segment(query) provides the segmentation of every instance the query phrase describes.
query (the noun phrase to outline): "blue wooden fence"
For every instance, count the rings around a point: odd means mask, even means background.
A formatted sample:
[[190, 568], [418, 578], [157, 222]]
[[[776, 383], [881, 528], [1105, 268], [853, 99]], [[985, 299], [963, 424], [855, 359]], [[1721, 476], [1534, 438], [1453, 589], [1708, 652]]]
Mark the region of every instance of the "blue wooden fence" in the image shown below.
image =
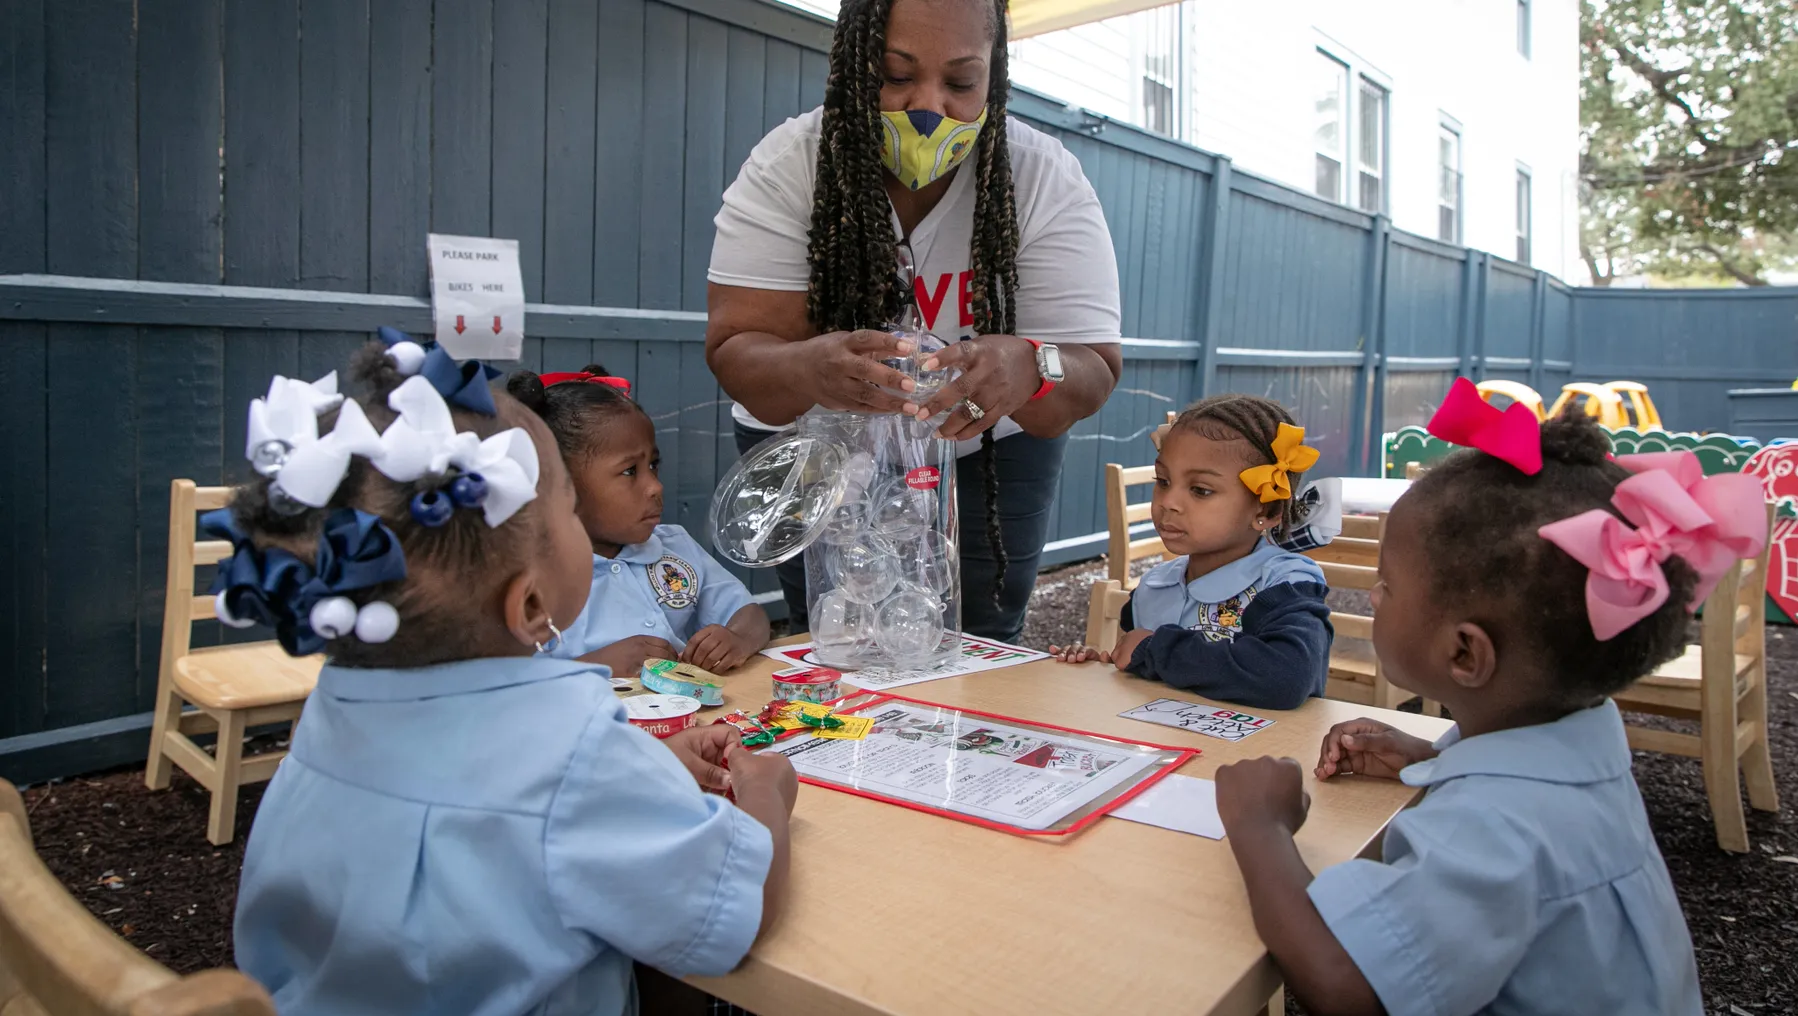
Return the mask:
[[[380, 323], [428, 331], [426, 231], [518, 238], [530, 307], [524, 366], [564, 370], [596, 359], [633, 379], [661, 434], [672, 519], [699, 531], [716, 479], [735, 457], [726, 403], [702, 360], [705, 272], [720, 193], [765, 130], [821, 101], [830, 27], [817, 19], [755, 0], [192, 0], [176, 5], [123, 0], [6, 0], [0, 7], [0, 444], [0, 775], [22, 781], [142, 758], [159, 646], [169, 480], [243, 480], [244, 407], [276, 372], [312, 378], [335, 366]], [[1583, 292], [1501, 259], [1393, 231], [1387, 222], [1233, 170], [1230, 161], [1020, 91], [1013, 112], [1056, 136], [1079, 157], [1103, 202], [1119, 257], [1128, 340], [1124, 377], [1106, 409], [1074, 430], [1049, 560], [1095, 556], [1104, 522], [1101, 463], [1149, 461], [1148, 431], [1199, 393], [1246, 389], [1278, 397], [1298, 413], [1331, 472], [1372, 472], [1381, 431], [1423, 420], [1454, 375], [1513, 377], [1551, 391], [1570, 378], [1648, 380], [1671, 426], [1721, 426], [1726, 387], [1787, 383], [1798, 374], [1798, 291], [1635, 293]]]

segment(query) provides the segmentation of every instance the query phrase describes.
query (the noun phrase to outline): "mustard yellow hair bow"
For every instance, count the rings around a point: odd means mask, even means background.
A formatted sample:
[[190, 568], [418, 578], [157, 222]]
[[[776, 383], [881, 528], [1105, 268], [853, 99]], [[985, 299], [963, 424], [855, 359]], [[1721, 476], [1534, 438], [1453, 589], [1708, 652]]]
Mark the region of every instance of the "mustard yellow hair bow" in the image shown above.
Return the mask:
[[1318, 451], [1303, 444], [1305, 430], [1301, 427], [1280, 423], [1272, 447], [1276, 461], [1272, 464], [1252, 467], [1241, 472], [1240, 478], [1250, 490], [1258, 495], [1262, 503], [1291, 499], [1292, 493], [1289, 477], [1291, 473], [1301, 473], [1315, 465], [1320, 456]]

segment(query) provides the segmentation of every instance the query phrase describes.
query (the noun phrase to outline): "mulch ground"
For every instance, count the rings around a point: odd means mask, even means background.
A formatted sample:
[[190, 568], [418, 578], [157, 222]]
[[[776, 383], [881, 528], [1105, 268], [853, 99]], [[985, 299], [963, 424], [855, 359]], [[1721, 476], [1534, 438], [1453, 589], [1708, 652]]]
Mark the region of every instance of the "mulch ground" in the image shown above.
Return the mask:
[[[1748, 812], [1753, 851], [1735, 856], [1717, 848], [1698, 761], [1638, 752], [1635, 770], [1656, 836], [1675, 883], [1695, 944], [1708, 1012], [1728, 1016], [1798, 1011], [1798, 792], [1798, 631], [1774, 627], [1768, 635], [1772, 754], [1786, 808], [1778, 814]], [[231, 919], [245, 838], [261, 795], [259, 786], [240, 795], [237, 842], [215, 849], [204, 840], [208, 802], [203, 789], [178, 771], [170, 792], [150, 792], [136, 769], [67, 780], [24, 791], [38, 849], [48, 866], [93, 913], [159, 961], [182, 973], [232, 963]], [[1088, 563], [1045, 574], [1039, 582], [1022, 642], [1039, 648], [1079, 638], [1084, 630], [1090, 583], [1103, 566]]]

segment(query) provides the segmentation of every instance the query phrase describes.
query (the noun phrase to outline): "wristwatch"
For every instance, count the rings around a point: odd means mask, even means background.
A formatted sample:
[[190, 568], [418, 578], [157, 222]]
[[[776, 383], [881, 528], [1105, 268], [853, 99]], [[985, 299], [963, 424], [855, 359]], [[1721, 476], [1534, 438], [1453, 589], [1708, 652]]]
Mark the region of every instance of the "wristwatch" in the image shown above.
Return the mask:
[[1032, 396], [1032, 400], [1041, 399], [1050, 393], [1064, 378], [1064, 374], [1061, 357], [1057, 346], [1026, 338], [1035, 347], [1037, 364], [1042, 383], [1037, 392]]

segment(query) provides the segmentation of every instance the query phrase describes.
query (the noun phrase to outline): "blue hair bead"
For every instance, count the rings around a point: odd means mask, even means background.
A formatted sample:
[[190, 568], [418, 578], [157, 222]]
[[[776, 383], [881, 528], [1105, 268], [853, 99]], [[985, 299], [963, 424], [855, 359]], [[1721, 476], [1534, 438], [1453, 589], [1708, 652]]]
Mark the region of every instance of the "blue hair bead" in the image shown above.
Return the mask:
[[473, 471], [459, 476], [451, 482], [448, 488], [449, 497], [458, 508], [471, 508], [481, 506], [487, 495], [487, 485], [482, 475]]
[[412, 499], [410, 505], [410, 514], [417, 523], [428, 528], [441, 527], [449, 521], [454, 510], [451, 500], [435, 490], [418, 493]]

